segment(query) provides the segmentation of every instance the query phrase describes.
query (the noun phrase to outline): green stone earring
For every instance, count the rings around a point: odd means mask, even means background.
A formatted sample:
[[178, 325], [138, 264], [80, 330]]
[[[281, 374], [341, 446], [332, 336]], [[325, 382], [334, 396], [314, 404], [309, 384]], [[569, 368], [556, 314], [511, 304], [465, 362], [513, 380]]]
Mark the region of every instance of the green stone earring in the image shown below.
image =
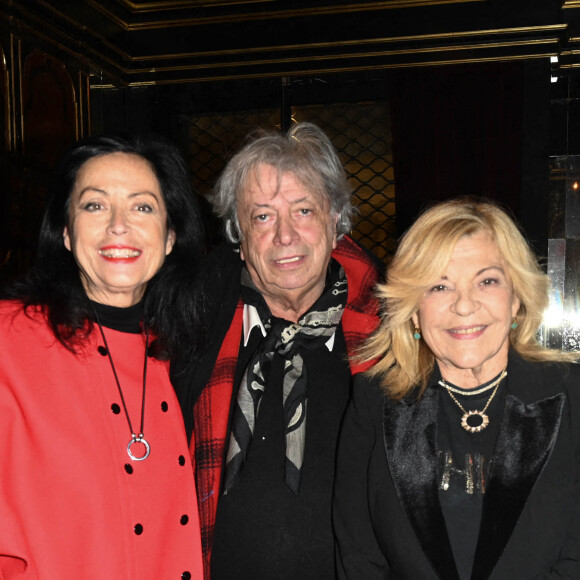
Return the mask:
[[414, 328], [414, 332], [413, 337], [415, 340], [420, 340], [421, 336], [419, 327], [415, 326]]
[[518, 325], [518, 323], [516, 317], [514, 317], [511, 325], [511, 329], [516, 329]]

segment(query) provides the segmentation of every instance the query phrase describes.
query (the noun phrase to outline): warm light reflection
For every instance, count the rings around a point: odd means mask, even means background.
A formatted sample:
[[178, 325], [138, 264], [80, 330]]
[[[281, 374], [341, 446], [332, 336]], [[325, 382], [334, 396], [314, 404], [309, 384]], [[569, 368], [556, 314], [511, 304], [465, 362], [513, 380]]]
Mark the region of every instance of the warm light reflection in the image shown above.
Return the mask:
[[547, 328], [551, 328], [551, 329], [559, 327], [563, 325], [564, 319], [563, 309], [561, 304], [551, 304], [544, 313], [543, 318], [543, 325]]
[[571, 308], [569, 303], [565, 305], [559, 292], [553, 291], [549, 306], [544, 313], [541, 328], [538, 334], [538, 338], [543, 345], [552, 348], [562, 348], [565, 350], [580, 350], [580, 345], [578, 339], [580, 335], [580, 302], [577, 298]]

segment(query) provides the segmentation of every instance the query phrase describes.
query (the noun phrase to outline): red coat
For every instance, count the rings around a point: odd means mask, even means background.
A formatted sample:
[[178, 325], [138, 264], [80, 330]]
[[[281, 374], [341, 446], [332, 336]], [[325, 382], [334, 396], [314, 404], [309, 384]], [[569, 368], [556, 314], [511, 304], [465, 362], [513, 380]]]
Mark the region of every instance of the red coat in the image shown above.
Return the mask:
[[[131, 435], [108, 357], [97, 352], [103, 340], [94, 332], [81, 355], [72, 354], [55, 340], [40, 315], [28, 319], [19, 305], [0, 303], [0, 579], [83, 580], [167, 580], [185, 578], [202, 579], [202, 562], [195, 485], [179, 406], [169, 380], [167, 365], [150, 357], [148, 364], [144, 433], [151, 446], [151, 455], [143, 462], [130, 461], [126, 449]], [[142, 336], [104, 329], [135, 430], [140, 426], [144, 345]]]

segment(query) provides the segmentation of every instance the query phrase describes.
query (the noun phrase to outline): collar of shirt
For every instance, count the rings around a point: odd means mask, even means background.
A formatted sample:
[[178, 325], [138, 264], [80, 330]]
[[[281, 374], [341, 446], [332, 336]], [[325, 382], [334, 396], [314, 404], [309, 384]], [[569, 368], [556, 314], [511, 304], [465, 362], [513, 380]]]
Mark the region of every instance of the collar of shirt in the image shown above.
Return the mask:
[[[252, 330], [257, 327], [265, 338], [266, 334], [266, 331], [262, 323], [256, 307], [251, 305], [244, 304], [243, 315], [243, 323], [244, 347], [246, 347]], [[331, 337], [326, 341], [325, 345], [330, 352], [332, 352], [335, 338], [335, 333], [333, 333]]]

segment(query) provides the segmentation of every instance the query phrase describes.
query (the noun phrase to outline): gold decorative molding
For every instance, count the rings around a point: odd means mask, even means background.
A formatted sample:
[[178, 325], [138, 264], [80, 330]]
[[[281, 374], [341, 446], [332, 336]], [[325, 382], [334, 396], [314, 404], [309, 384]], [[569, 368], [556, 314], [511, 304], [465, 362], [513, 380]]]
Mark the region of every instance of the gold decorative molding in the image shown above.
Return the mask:
[[[235, 23], [314, 16], [336, 15], [358, 12], [380, 11], [407, 8], [416, 8], [455, 4], [466, 4], [480, 2], [487, 2], [490, 0], [393, 0], [326, 6], [313, 6], [306, 8], [280, 10], [274, 9], [270, 11], [241, 13], [196, 17], [181, 17], [173, 19], [164, 19], [145, 22], [129, 22], [120, 18], [104, 6], [97, 0], [82, 0], [88, 5], [108, 18], [125, 31], [150, 30], [162, 28], [199, 26], [213, 24]], [[138, 3], [127, 0], [117, 0], [118, 4], [125, 8], [132, 14], [143, 14], [199, 8], [220, 8], [226, 6], [239, 6], [274, 3], [276, 0], [248, 0], [244, 1], [236, 0], [182, 0]]]
[[[535, 54], [526, 54], [510, 56], [470, 58], [462, 59], [453, 59], [426, 61], [415, 63], [402, 63], [325, 68], [319, 69], [298, 69], [284, 73], [284, 77], [299, 77], [350, 72], [361, 72], [377, 70], [389, 70], [407, 68], [435, 67], [462, 64], [468, 64], [492, 62], [510, 62], [524, 60], [535, 60], [549, 57], [555, 55], [551, 52]], [[179, 78], [179, 80], [159, 80], [130, 82], [127, 86], [132, 88], [143, 87], [223, 81], [278, 78], [282, 75], [278, 72], [265, 72], [267, 73], [237, 74], [197, 77]], [[104, 85], [91, 84], [91, 89], [113, 89], [114, 85]]]
[[[13, 17], [9, 19], [18, 23], [18, 28], [23, 28], [33, 35], [41, 37], [52, 45], [63, 47], [65, 43], [71, 46], [83, 46], [96, 53], [92, 48], [94, 43], [85, 39], [88, 34], [113, 53], [116, 53], [118, 57], [126, 61], [130, 60], [130, 56], [100, 34], [91, 31], [89, 32], [86, 28], [42, 0], [39, 0], [42, 4], [47, 6], [57, 16], [64, 19], [79, 33], [79, 37], [74, 37], [59, 27], [54, 26], [51, 22], [41, 19], [33, 13], [26, 13], [26, 19]], [[0, 19], [4, 19], [8, 20], [8, 16], [0, 10]], [[79, 51], [69, 50], [70, 53], [75, 54]], [[61, 39], [60, 43], [57, 38]]]
[[[135, 13], [142, 12], [184, 9], [203, 8], [226, 5], [244, 5], [275, 2], [277, 0], [167, 0], [148, 2], [142, 2], [127, 0], [115, 0], [118, 4]], [[398, 5], [402, 4], [414, 6], [418, 4], [421, 5], [438, 5], [444, 3], [467, 3], [473, 1], [488, 1], [486, 0], [389, 0], [373, 2], [372, 3], [378, 5]], [[371, 4], [369, 1], [364, 4]]]
[[[484, 36], [496, 36], [532, 34], [539, 32], [552, 33], [558, 33], [566, 29], [567, 24], [558, 24], [544, 26], [481, 30], [474, 30], [449, 33], [444, 33], [390, 37], [371, 38], [346, 41], [292, 44], [238, 49], [203, 51], [165, 54], [159, 53], [152, 55], [130, 57], [130, 62], [135, 63], [150, 61], [177, 60], [206, 57], [243, 55], [306, 50], [311, 52], [321, 49], [347, 48], [347, 47], [372, 45], [384, 45], [398, 43], [411, 43], [476, 38]], [[552, 36], [547, 38], [542, 38], [540, 42], [558, 42], [558, 36]], [[485, 47], [491, 44], [487, 42], [479, 45], [461, 45], [467, 48], [472, 46]], [[431, 50], [440, 50], [436, 47], [431, 47]], [[524, 44], [536, 41], [523, 41]], [[517, 41], [513, 41], [513, 45], [517, 45]]]
[[[44, 0], [37, 0], [38, 3], [57, 17], [61, 21], [66, 22], [72, 29], [76, 29], [82, 36], [90, 35], [112, 51], [117, 53], [120, 57], [125, 58], [127, 55], [120, 50], [118, 46], [108, 41], [103, 35], [99, 34], [92, 30], [88, 30], [86, 26], [69, 17], [68, 14], [57, 8], [52, 2]], [[123, 20], [116, 17], [107, 10], [105, 15], [122, 30], [127, 30], [127, 25]], [[26, 13], [27, 21], [35, 21], [40, 24], [46, 24], [46, 21], [40, 22], [38, 18], [32, 13]], [[84, 0], [85, 4], [93, 6], [97, 10], [101, 11], [100, 4], [91, 0]], [[52, 28], [59, 34], [64, 34], [61, 30]]]
[[134, 13], [184, 9], [199, 8], [203, 8], [228, 5], [245, 5], [261, 3], [270, 3], [277, 0], [167, 0], [155, 2], [133, 2], [129, 0], [117, 0], [117, 3]]
[[[74, 9], [66, 10], [56, 0], [28, 0], [25, 4], [13, 0], [0, 0], [0, 26], [18, 32], [26, 46], [37, 44], [60, 54], [65, 60], [78, 62], [87, 75], [91, 73], [90, 86], [138, 86], [271, 77], [298, 74], [318, 74], [388, 68], [536, 58], [562, 55], [564, 50], [578, 48], [579, 37], [565, 38], [574, 31], [575, 22], [556, 6], [543, 21], [524, 12], [516, 20], [508, 10], [506, 17], [490, 9], [492, 0], [386, 0], [365, 2], [330, 0], [323, 7], [313, 0], [294, 8], [291, 2], [279, 3], [272, 0], [111, 0], [107, 3], [96, 0], [75, 0]], [[326, 22], [347, 24], [355, 20], [360, 26], [344, 34], [329, 28], [327, 35], [317, 35], [314, 31]], [[309, 26], [290, 28], [291, 34], [275, 34], [286, 29], [286, 19], [305, 18]], [[232, 30], [232, 23], [243, 23], [240, 40], [229, 35], [227, 42], [220, 42], [222, 35]], [[571, 51], [566, 60], [560, 59], [560, 65], [569, 65], [579, 56]], [[422, 20], [425, 6], [434, 20]], [[566, 6], [580, 5], [580, 0], [566, 0]], [[260, 37], [266, 25], [271, 33]], [[395, 26], [391, 16], [396, 17], [401, 26]]]
[[[383, 50], [335, 55], [320, 55], [285, 58], [275, 58], [247, 61], [233, 61], [220, 63], [204, 64], [176, 65], [156, 68], [156, 73], [167, 72], [204, 70], [209, 68], [213, 70], [217, 69], [289, 64], [296, 63], [297, 61], [305, 63], [312, 62], [337, 61], [406, 55], [410, 56], [435, 53], [456, 52], [475, 50], [514, 47], [546, 45], [555, 43], [555, 39], [546, 39], [542, 40], [534, 40], [523, 42], [515, 41], [462, 45], [451, 45], [436, 47], [390, 50]], [[149, 68], [133, 69], [127, 71], [129, 75], [141, 74], [150, 72]], [[558, 53], [554, 50], [542, 53], [543, 56], [554, 56]]]
[[[44, 33], [35, 28], [31, 28], [23, 24], [23, 27], [40, 39], [53, 46], [62, 52], [73, 56], [80, 61], [90, 66], [93, 62], [77, 50], [70, 48], [70, 46], [62, 42], [57, 41], [53, 36]], [[120, 63], [100, 53], [99, 52], [98, 57], [115, 69], [120, 73], [127, 72]], [[97, 53], [87, 45], [86, 47], [89, 52]]]
[[[486, 2], [490, 0], [391, 0], [393, 1], [333, 6], [311, 7], [298, 9], [276, 10], [252, 13], [240, 13], [188, 18], [183, 18], [151, 21], [140, 23], [127, 23], [127, 31], [150, 30], [162, 28], [206, 26], [211, 25], [231, 23], [254, 22], [269, 20], [292, 19], [294, 18], [359, 13], [407, 8], [415, 8], [444, 5]], [[93, 2], [93, 0], [85, 0], [85, 2]]]

